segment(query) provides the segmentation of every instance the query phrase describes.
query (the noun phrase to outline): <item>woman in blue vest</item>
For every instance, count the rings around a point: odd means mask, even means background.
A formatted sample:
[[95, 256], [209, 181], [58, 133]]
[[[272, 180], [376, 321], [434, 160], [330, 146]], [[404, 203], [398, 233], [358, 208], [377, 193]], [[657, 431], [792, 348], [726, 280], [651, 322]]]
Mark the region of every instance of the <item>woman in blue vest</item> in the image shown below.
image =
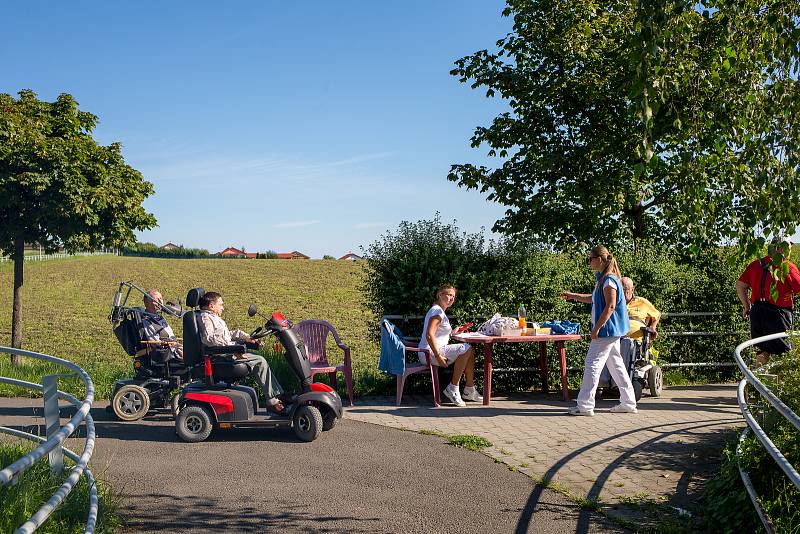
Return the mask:
[[562, 298], [591, 304], [591, 340], [585, 362], [585, 368], [576, 406], [568, 410], [570, 415], [594, 416], [595, 394], [603, 367], [607, 366], [620, 391], [620, 403], [609, 410], [614, 413], [637, 413], [634, 391], [620, 352], [620, 339], [631, 329], [621, 282], [621, 276], [616, 260], [605, 247], [599, 245], [592, 249], [587, 260], [596, 277], [595, 288], [591, 294], [582, 294], [567, 292], [561, 292]]

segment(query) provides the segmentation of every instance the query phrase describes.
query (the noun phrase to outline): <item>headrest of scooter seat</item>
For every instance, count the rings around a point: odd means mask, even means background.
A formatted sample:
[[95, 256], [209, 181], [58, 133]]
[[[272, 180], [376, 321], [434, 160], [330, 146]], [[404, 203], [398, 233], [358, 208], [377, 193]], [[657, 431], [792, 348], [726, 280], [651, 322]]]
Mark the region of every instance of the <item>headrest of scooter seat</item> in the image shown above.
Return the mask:
[[202, 288], [193, 288], [188, 291], [186, 298], [186, 306], [193, 308], [198, 306], [200, 298], [205, 294], [205, 290]]

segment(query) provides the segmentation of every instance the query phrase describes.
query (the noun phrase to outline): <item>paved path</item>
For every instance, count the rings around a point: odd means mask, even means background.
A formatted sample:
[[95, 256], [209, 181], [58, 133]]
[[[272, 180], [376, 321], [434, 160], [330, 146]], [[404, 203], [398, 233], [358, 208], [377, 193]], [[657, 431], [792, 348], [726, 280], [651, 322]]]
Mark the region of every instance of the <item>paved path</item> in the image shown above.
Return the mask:
[[485, 452], [490, 456], [538, 479], [543, 477], [554, 481], [575, 495], [599, 499], [606, 503], [653, 501], [664, 502], [680, 508], [691, 508], [697, 504], [699, 485], [717, 468], [727, 429], [743, 426], [743, 421], [737, 405], [735, 384], [667, 388], [661, 398], [644, 397], [639, 404], [639, 414], [615, 414], [607, 411], [616, 401], [599, 401], [595, 417], [577, 417], [565, 415], [568, 404], [554, 395], [520, 395], [507, 398], [493, 397], [490, 407], [469, 403], [465, 409], [451, 406], [431, 407], [430, 397], [404, 398], [402, 407], [395, 407], [392, 398], [363, 398], [346, 413], [348, 418], [380, 425], [411, 430], [431, 430], [447, 434], [475, 434], [486, 438], [494, 444]]
[[[348, 418], [312, 443], [299, 443], [291, 431], [232, 430], [216, 432], [207, 443], [187, 444], [176, 439], [173, 421], [167, 418], [149, 418], [141, 422], [127, 423], [109, 420], [101, 403], [91, 411], [96, 420], [98, 439], [91, 465], [96, 475], [109, 481], [122, 498], [120, 509], [131, 530], [139, 532], [435, 532], [458, 534], [468, 532], [529, 533], [626, 532], [602, 516], [583, 510], [561, 494], [534, 485], [531, 479], [484, 455], [448, 446], [442, 438], [363, 423]], [[40, 399], [0, 399], [0, 425], [27, 428], [32, 424], [42, 424]], [[379, 412], [361, 405], [351, 412], [354, 417], [376, 416]], [[71, 439], [68, 447], [80, 451], [84, 441]], [[454, 422], [456, 413], [440, 410]]]

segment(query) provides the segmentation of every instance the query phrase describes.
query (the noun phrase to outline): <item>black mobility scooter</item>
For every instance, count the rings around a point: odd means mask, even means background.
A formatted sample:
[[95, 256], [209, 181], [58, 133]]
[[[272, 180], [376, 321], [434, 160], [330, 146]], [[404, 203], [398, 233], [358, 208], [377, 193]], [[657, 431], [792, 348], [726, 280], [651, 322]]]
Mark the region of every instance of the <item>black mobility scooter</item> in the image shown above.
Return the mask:
[[[205, 347], [200, 340], [199, 312], [192, 310], [183, 314], [184, 362], [190, 367], [192, 377], [199, 379], [183, 387], [179, 400], [179, 412], [176, 418], [176, 432], [181, 439], [188, 442], [199, 442], [208, 438], [214, 428], [248, 427], [253, 428], [292, 428], [299, 439], [310, 442], [316, 439], [322, 431], [332, 429], [342, 415], [342, 403], [339, 394], [326, 384], [312, 383], [309, 363], [304, 343], [292, 328], [290, 322], [277, 312], [251, 334], [254, 340], [275, 334], [284, 349], [286, 360], [300, 382], [301, 392], [287, 401], [283, 414], [274, 414], [259, 406], [257, 393], [252, 387], [236, 384], [249, 374], [249, 367], [235, 357], [246, 352], [246, 347], [239, 344], [220, 347]], [[201, 287], [189, 291], [186, 300], [187, 307], [195, 308], [204, 292]], [[258, 313], [254, 303], [247, 313], [252, 317]]]
[[[113, 413], [122, 421], [135, 421], [141, 419], [150, 411], [177, 413], [177, 396], [172, 394], [188, 381], [189, 369], [178, 359], [173, 358], [171, 347], [175, 342], [144, 340], [142, 320], [149, 313], [141, 306], [129, 306], [128, 301], [132, 293], [137, 300], [150, 298], [147, 292], [130, 281], [120, 283], [115, 295], [110, 317], [114, 333], [126, 353], [133, 358], [134, 377], [130, 379], [117, 380], [113, 387], [111, 401], [108, 411]], [[160, 307], [162, 314], [179, 318], [183, 310], [169, 305], [165, 305]]]

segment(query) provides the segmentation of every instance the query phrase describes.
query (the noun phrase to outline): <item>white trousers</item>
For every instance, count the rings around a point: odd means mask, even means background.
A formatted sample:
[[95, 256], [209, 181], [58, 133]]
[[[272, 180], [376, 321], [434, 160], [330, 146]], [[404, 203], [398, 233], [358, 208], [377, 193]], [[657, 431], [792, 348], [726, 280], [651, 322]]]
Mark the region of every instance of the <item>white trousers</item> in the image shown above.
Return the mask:
[[594, 339], [590, 343], [585, 362], [585, 367], [581, 385], [577, 400], [577, 405], [581, 412], [595, 408], [595, 395], [601, 373], [604, 366], [608, 367], [610, 373], [615, 382], [619, 386], [620, 394], [620, 404], [630, 408], [636, 407], [635, 394], [620, 352], [620, 337], [607, 337]]

